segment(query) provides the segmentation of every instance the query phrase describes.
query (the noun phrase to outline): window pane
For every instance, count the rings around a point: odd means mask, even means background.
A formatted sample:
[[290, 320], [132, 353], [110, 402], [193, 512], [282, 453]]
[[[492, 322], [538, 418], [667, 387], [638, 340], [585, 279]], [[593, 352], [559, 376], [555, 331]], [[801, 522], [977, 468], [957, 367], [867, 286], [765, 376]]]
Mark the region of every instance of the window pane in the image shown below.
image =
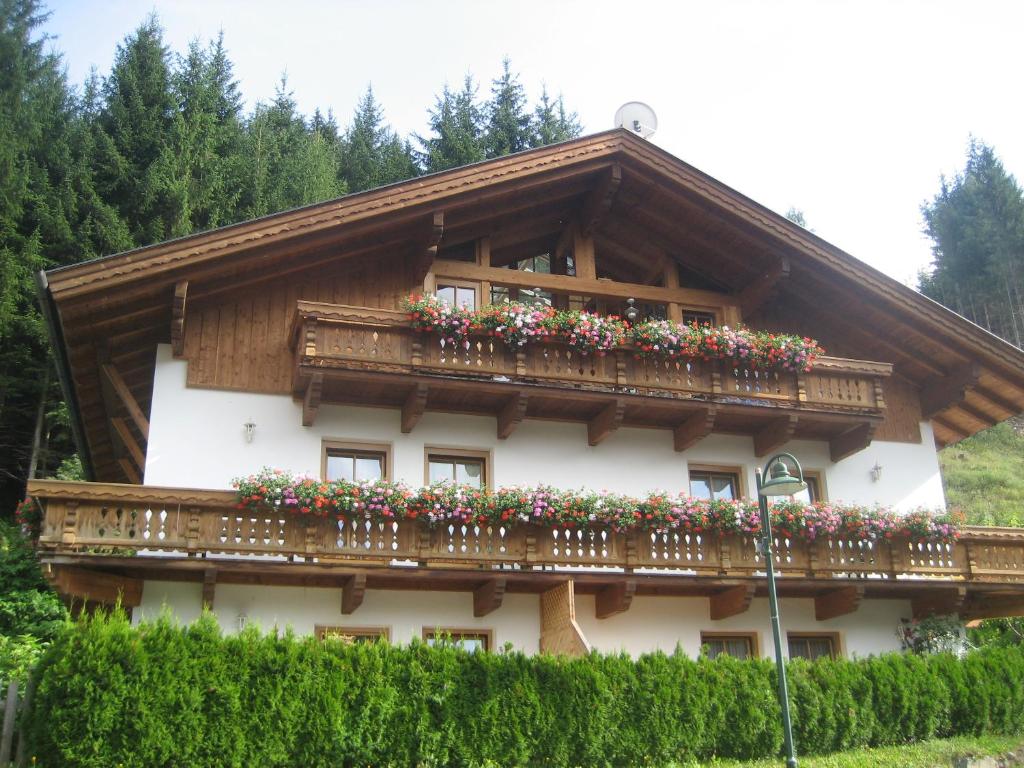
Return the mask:
[[462, 287], [456, 287], [456, 302], [458, 306], [464, 306], [470, 309], [475, 309], [475, 303], [476, 293], [474, 289]]
[[491, 289], [491, 295], [490, 300], [491, 304], [501, 304], [510, 301], [510, 297], [509, 288], [505, 286], [493, 286]]
[[834, 649], [833, 644], [833, 638], [828, 636], [820, 637], [798, 637], [789, 639], [789, 654], [791, 658], [804, 658], [812, 661], [819, 658], [833, 656]]
[[683, 315], [683, 320], [684, 324], [699, 325], [715, 325], [715, 317], [713, 314], [684, 310]]
[[739, 638], [732, 638], [725, 641], [726, 653], [731, 656], [738, 659], [746, 659], [751, 655], [750, 650], [750, 642], [749, 638], [741, 637]]
[[374, 456], [360, 456], [355, 459], [355, 473], [357, 481], [364, 481], [377, 480], [383, 478], [383, 458]]
[[454, 286], [438, 286], [436, 292], [436, 297], [453, 306], [456, 304], [456, 292]]
[[352, 455], [328, 454], [326, 470], [327, 480], [342, 480], [351, 482], [354, 478], [354, 459]]
[[712, 476], [711, 483], [712, 481], [713, 498], [720, 499], [730, 500], [735, 498], [735, 492], [734, 481], [731, 476], [723, 475]]
[[429, 474], [431, 483], [447, 481], [453, 481], [455, 477], [454, 463], [449, 461], [439, 461], [431, 459], [429, 465]]
[[455, 464], [457, 482], [478, 487], [482, 487], [483, 475], [483, 467], [482, 462], [476, 461], [460, 461]]
[[711, 495], [710, 478], [705, 474], [701, 474], [691, 473], [690, 478], [690, 495], [697, 498], [710, 499]]

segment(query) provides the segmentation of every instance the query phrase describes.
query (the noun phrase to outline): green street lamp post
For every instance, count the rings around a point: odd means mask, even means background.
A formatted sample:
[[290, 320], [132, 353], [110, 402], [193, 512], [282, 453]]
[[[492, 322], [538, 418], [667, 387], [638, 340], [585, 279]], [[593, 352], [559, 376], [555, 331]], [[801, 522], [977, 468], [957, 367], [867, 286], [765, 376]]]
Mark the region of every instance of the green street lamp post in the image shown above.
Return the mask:
[[[807, 489], [807, 484], [803, 478], [802, 468], [795, 457], [787, 453], [780, 453], [769, 459], [764, 465], [769, 479], [765, 480], [760, 467], [756, 471], [756, 482], [762, 527], [762, 553], [766, 567], [771, 622], [774, 641], [778, 681], [778, 694], [781, 707], [787, 768], [797, 768], [788, 696], [788, 691], [782, 647], [779, 612], [774, 569], [773, 541], [768, 503], [768, 496], [790, 496]], [[790, 475], [785, 459], [789, 459], [796, 468], [797, 478]]]

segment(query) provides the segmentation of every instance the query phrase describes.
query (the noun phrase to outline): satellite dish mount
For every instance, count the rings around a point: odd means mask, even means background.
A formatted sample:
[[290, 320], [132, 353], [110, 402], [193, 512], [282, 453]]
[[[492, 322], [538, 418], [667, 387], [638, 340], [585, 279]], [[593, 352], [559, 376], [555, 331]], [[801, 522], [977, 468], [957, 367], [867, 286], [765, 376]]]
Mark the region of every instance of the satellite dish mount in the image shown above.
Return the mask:
[[636, 134], [642, 138], [649, 139], [657, 130], [657, 118], [652, 108], [643, 102], [631, 101], [621, 106], [615, 113], [615, 125]]

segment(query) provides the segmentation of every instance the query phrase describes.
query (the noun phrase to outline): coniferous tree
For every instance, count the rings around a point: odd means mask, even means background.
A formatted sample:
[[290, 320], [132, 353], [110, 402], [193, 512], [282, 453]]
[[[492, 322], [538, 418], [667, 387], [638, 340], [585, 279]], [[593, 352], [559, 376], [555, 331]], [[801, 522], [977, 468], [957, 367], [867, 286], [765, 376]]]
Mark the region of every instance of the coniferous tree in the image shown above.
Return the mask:
[[567, 111], [561, 93], [556, 100], [552, 101], [545, 86], [543, 86], [540, 100], [534, 111], [530, 146], [534, 147], [543, 146], [579, 137], [582, 133], [582, 127], [576, 113]]
[[487, 117], [487, 124], [484, 141], [486, 157], [491, 158], [498, 157], [525, 150], [531, 146], [531, 118], [526, 109], [526, 94], [518, 76], [512, 73], [510, 58], [504, 57], [502, 64], [502, 73], [492, 83], [492, 95], [486, 107]]
[[483, 141], [483, 114], [476, 98], [477, 89], [470, 74], [466, 74], [462, 91], [455, 93], [446, 84], [441, 94], [436, 99], [434, 108], [429, 111], [429, 118], [432, 135], [426, 138], [416, 137], [424, 149], [418, 157], [426, 172], [432, 173], [481, 161], [485, 156]]
[[357, 106], [352, 123], [346, 132], [341, 145], [341, 157], [342, 175], [350, 192], [357, 192], [417, 176], [418, 171], [410, 144], [402, 141], [385, 122], [383, 109], [374, 96], [371, 85]]

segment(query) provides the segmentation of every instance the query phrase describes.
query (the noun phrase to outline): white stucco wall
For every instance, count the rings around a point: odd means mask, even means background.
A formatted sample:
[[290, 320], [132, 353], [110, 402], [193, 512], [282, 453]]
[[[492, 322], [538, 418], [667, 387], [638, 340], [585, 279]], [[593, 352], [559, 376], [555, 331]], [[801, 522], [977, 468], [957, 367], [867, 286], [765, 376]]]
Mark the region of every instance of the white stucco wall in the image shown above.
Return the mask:
[[[473, 617], [471, 593], [366, 590], [364, 602], [356, 612], [347, 616], [340, 614], [341, 593], [340, 589], [259, 586], [221, 584], [216, 587], [214, 611], [224, 632], [237, 632], [240, 616], [266, 630], [289, 627], [301, 634], [312, 634], [316, 625], [359, 627], [389, 627], [392, 641], [401, 644], [421, 635], [424, 628], [491, 629], [497, 649], [509, 643], [514, 649], [529, 653], [538, 652], [540, 627], [539, 598], [535, 595], [507, 594], [501, 607], [484, 618]], [[760, 655], [770, 658], [774, 653], [766, 599], [755, 599], [747, 612], [723, 621], [711, 621], [707, 598], [635, 597], [629, 611], [604, 620], [595, 619], [594, 596], [576, 595], [577, 621], [592, 647], [603, 652], [624, 651], [634, 656], [658, 650], [671, 653], [678, 646], [690, 656], [700, 653], [700, 632], [758, 632]], [[838, 632], [842, 649], [848, 657], [876, 654], [900, 649], [895, 632], [900, 619], [911, 617], [909, 600], [865, 600], [855, 613], [823, 622], [816, 621], [812, 599], [783, 599], [780, 604], [783, 631]], [[200, 615], [201, 593], [200, 584], [146, 581], [141, 605], [133, 611], [134, 622], [157, 617], [166, 606], [180, 622], [192, 622]]]
[[[757, 460], [750, 437], [711, 435], [681, 454], [673, 451], [671, 431], [622, 428], [596, 447], [587, 446], [586, 425], [527, 420], [506, 440], [497, 440], [494, 417], [426, 413], [411, 434], [401, 434], [398, 409], [322, 405], [314, 427], [301, 427], [301, 406], [287, 396], [186, 388], [186, 361], [173, 359], [168, 345], [159, 345], [145, 473], [145, 484], [183, 487], [228, 488], [233, 477], [248, 474], [265, 465], [318, 475], [323, 438], [391, 443], [395, 477], [416, 486], [423, 483], [424, 445], [492, 450], [494, 485], [545, 483], [562, 487], [585, 487], [637, 494], [656, 489], [679, 491], [688, 488], [687, 463], [729, 464], [742, 467], [748, 495], [752, 493]], [[795, 440], [784, 448], [797, 455], [805, 468], [823, 471], [829, 500], [890, 505], [902, 509], [943, 506], [944, 498], [930, 425], [923, 422], [921, 444], [878, 442], [834, 465], [829, 459], [827, 442]], [[251, 419], [256, 425], [253, 442], [245, 441], [243, 424]], [[883, 467], [880, 481], [872, 482], [869, 470], [877, 463]]]

